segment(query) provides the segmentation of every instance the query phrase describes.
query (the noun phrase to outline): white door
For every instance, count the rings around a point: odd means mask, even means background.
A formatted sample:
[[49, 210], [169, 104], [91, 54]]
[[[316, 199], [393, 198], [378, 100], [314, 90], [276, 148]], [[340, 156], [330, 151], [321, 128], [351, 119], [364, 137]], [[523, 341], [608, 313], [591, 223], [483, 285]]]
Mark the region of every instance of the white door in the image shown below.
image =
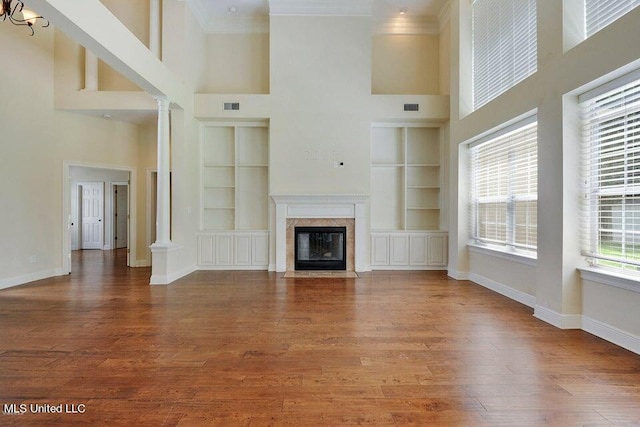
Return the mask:
[[114, 192], [114, 211], [115, 221], [114, 219], [115, 229], [114, 237], [115, 243], [115, 248], [126, 248], [128, 244], [127, 236], [128, 232], [127, 228], [128, 220], [128, 185], [116, 185]]
[[81, 183], [82, 193], [82, 249], [103, 249], [104, 224], [103, 220], [104, 208], [103, 210], [104, 200], [104, 183]]

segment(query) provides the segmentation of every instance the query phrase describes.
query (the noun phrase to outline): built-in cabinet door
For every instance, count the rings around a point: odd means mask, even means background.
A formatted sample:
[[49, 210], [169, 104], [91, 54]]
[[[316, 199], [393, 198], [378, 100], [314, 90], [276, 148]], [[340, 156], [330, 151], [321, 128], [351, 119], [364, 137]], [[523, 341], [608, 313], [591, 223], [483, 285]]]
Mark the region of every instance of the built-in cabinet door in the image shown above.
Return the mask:
[[409, 235], [390, 235], [390, 265], [409, 265]]
[[214, 256], [215, 253], [214, 249], [214, 245], [215, 237], [211, 236], [200, 236], [198, 240], [199, 240], [199, 265], [214, 265], [215, 261]]
[[435, 236], [429, 236], [428, 257], [428, 265], [434, 265], [441, 266], [446, 265], [447, 261], [447, 236], [437, 235]]
[[230, 234], [221, 234], [216, 236], [216, 248], [215, 246], [216, 263], [214, 263], [218, 266], [229, 266], [233, 265], [233, 254], [232, 250], [233, 242], [233, 236]]
[[242, 266], [247, 266], [251, 265], [251, 235], [235, 235], [234, 238], [235, 265]]
[[382, 266], [389, 265], [389, 239], [388, 235], [378, 236], [373, 235], [371, 240], [372, 244], [372, 257], [371, 264], [375, 266]]
[[252, 266], [268, 266], [268, 235], [266, 234], [264, 235], [256, 235], [252, 236]]
[[410, 247], [409, 251], [410, 255], [410, 265], [415, 266], [427, 266], [428, 248], [428, 237], [425, 235], [410, 235]]

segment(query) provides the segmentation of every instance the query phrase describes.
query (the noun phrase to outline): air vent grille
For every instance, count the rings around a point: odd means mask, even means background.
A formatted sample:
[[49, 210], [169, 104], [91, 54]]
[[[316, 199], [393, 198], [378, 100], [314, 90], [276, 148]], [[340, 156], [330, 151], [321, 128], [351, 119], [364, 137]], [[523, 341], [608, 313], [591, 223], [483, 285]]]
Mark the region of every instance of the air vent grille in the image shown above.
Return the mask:
[[239, 103], [235, 102], [225, 102], [224, 105], [224, 110], [232, 110], [236, 111], [240, 109]]
[[404, 104], [404, 111], [419, 111], [419, 104]]

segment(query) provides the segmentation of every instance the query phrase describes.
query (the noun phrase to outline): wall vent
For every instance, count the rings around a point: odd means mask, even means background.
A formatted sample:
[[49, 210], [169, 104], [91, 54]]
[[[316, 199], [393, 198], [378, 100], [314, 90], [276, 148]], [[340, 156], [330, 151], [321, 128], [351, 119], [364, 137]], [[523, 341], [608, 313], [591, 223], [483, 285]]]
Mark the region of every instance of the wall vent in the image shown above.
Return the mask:
[[404, 104], [404, 111], [419, 111], [419, 104]]
[[240, 103], [225, 102], [224, 105], [224, 110], [232, 110], [236, 111], [240, 109], [239, 104]]

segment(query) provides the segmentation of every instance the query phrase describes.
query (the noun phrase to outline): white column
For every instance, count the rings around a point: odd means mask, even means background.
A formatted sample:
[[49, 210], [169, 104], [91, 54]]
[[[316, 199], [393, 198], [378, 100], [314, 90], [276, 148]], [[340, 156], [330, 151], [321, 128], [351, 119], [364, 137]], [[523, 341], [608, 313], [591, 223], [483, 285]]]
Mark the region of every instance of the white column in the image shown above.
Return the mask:
[[149, 49], [157, 58], [161, 58], [161, 19], [160, 0], [150, 0], [149, 43]]
[[171, 244], [170, 235], [170, 147], [169, 118], [169, 100], [165, 97], [157, 97], [158, 107], [157, 164], [157, 209], [156, 240], [155, 244], [164, 246]]
[[91, 91], [98, 91], [98, 57], [94, 53], [89, 50], [85, 48], [85, 79], [84, 90]]

